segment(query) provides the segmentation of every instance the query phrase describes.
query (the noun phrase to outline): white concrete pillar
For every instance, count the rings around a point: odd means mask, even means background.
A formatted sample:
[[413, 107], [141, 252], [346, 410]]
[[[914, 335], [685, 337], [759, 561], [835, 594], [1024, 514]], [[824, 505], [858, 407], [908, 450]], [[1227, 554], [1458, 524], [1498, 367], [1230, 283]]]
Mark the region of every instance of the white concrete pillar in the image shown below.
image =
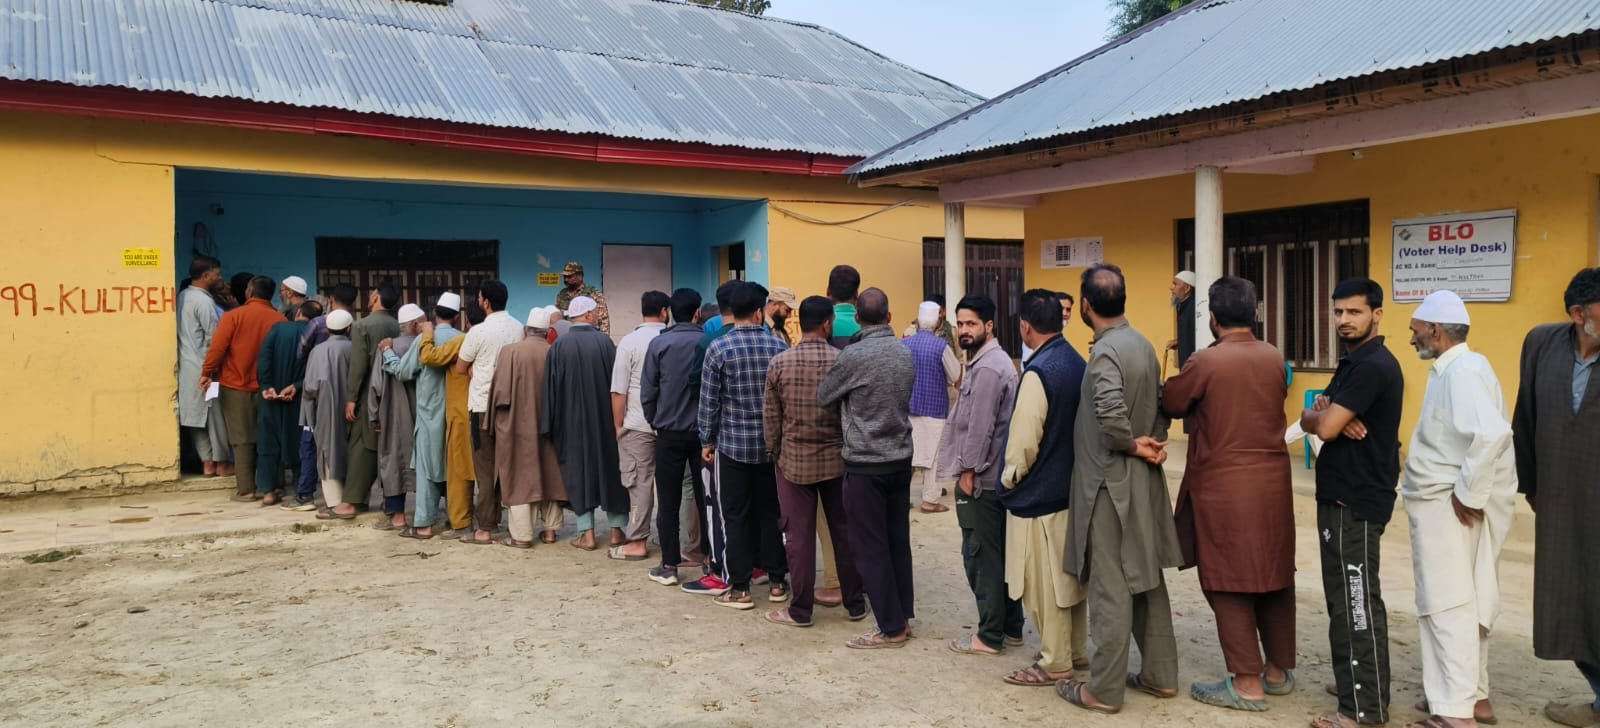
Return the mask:
[[1204, 349], [1215, 340], [1210, 329], [1209, 286], [1223, 276], [1223, 186], [1221, 169], [1215, 166], [1202, 165], [1195, 169], [1195, 263], [1196, 285], [1194, 293], [1195, 307], [1195, 350]]
[[965, 246], [964, 203], [946, 203], [945, 209], [944, 267], [945, 271], [945, 296], [947, 312], [953, 316], [959, 301], [966, 295], [965, 284], [966, 263]]

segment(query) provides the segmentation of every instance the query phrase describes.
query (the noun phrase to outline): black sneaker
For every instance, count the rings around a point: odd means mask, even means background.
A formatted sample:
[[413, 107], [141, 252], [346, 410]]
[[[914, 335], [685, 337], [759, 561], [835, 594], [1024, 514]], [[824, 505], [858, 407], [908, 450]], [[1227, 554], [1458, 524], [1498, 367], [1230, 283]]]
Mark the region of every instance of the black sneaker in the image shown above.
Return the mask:
[[658, 565], [649, 571], [648, 576], [651, 580], [659, 584], [667, 586], [677, 585], [679, 581], [676, 568], [663, 565]]

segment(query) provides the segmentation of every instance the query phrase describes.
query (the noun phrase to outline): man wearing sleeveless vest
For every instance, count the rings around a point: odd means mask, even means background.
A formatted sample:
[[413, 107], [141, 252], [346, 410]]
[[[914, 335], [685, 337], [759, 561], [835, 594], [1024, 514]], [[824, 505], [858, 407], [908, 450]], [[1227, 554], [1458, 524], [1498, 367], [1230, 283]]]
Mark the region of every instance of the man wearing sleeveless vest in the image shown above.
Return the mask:
[[939, 304], [930, 301], [920, 304], [916, 326], [918, 332], [903, 341], [910, 351], [915, 371], [910, 407], [910, 417], [913, 439], [913, 492], [920, 492], [920, 510], [924, 513], [946, 512], [950, 508], [941, 503], [943, 489], [936, 468], [939, 458], [939, 447], [950, 408], [950, 391], [961, 379], [961, 364], [949, 343], [935, 332], [939, 322]]

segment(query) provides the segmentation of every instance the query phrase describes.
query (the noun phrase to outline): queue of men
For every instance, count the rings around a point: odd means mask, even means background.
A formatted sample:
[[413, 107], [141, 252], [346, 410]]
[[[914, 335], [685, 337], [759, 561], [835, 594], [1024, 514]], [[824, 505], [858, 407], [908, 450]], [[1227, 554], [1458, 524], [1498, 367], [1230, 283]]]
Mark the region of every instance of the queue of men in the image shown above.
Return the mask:
[[[245, 304], [217, 318], [205, 290], [221, 273], [215, 259], [198, 258], [180, 304], [180, 421], [214, 473], [231, 448], [238, 499], [309, 511], [320, 487], [322, 519], [351, 519], [367, 509], [373, 485], [383, 491], [381, 529], [429, 540], [443, 524], [463, 543], [527, 548], [556, 541], [567, 508], [577, 515], [576, 548], [641, 562], [660, 544], [649, 578], [736, 610], [754, 609], [760, 585], [772, 624], [807, 628], [827, 606], [876, 626], [847, 644], [854, 649], [900, 648], [913, 637], [916, 601], [907, 506], [940, 513], [942, 491], [953, 490], [964, 568], [978, 615], [976, 631], [947, 643], [956, 654], [996, 656], [1021, 646], [1024, 620], [1032, 620], [1042, 642], [1032, 662], [1000, 677], [1012, 685], [1050, 687], [1069, 704], [1100, 713], [1120, 712], [1128, 689], [1163, 699], [1178, 695], [1178, 657], [1165, 569], [1195, 567], [1217, 629], [1226, 675], [1189, 685], [1190, 698], [1211, 706], [1259, 713], [1295, 689], [1294, 515], [1283, 408], [1288, 392], [1281, 353], [1256, 337], [1257, 290], [1248, 280], [1225, 276], [1207, 290], [1214, 345], [1191, 353], [1166, 381], [1155, 347], [1126, 318], [1128, 291], [1120, 268], [1102, 263], [1083, 271], [1078, 298], [1036, 288], [1018, 299], [1018, 329], [1028, 355], [1020, 373], [997, 341], [996, 302], [980, 295], [962, 298], [950, 326], [941, 300], [925, 302], [904, 338], [891, 329], [888, 297], [845, 265], [831, 272], [825, 298], [733, 280], [716, 290], [714, 323], [694, 289], [642, 294], [639, 326], [613, 346], [601, 295], [569, 263], [563, 307], [535, 307], [523, 323], [506, 312], [506, 285], [483, 280], [466, 307], [455, 293], [441, 295], [430, 316], [386, 283], [369, 292], [368, 316], [353, 317], [354, 287], [334, 286], [327, 311], [303, 298], [283, 312], [271, 307], [274, 281], [253, 276]], [[1412, 348], [1432, 367], [1419, 415], [1402, 463], [1403, 373], [1380, 332], [1385, 291], [1364, 277], [1337, 285], [1330, 309], [1344, 353], [1329, 385], [1293, 427], [1323, 440], [1316, 476], [1317, 522], [1337, 710], [1310, 722], [1316, 728], [1380, 725], [1390, 721], [1389, 633], [1380, 583], [1381, 539], [1400, 495], [1410, 530], [1425, 696], [1415, 728], [1494, 724], [1487, 642], [1499, 610], [1498, 562], [1519, 490], [1539, 512], [1534, 602], [1536, 654], [1575, 662], [1596, 693], [1595, 703], [1547, 706], [1549, 719], [1571, 727], [1600, 725], [1600, 598], [1584, 585], [1600, 582], [1593, 474], [1600, 465], [1600, 386], [1588, 387], [1600, 347], [1600, 268], [1575, 275], [1564, 297], [1569, 322], [1536, 327], [1523, 345], [1520, 392], [1508, 407], [1489, 361], [1467, 345], [1472, 316], [1453, 291], [1429, 294], [1409, 321]], [[1187, 467], [1174, 508], [1163, 471], [1171, 419], [1183, 419], [1190, 435]], [[1062, 336], [1074, 306], [1093, 336], [1087, 358]], [[1193, 276], [1179, 275], [1172, 302], [1192, 306]]]

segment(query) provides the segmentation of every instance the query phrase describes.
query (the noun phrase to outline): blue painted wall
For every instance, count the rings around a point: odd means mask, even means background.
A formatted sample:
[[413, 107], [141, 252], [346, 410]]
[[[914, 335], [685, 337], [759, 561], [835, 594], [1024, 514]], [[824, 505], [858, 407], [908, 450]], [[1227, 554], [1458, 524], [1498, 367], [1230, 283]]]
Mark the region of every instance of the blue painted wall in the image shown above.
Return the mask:
[[551, 303], [560, 287], [536, 285], [537, 272], [557, 272], [570, 259], [585, 265], [587, 281], [604, 287], [600, 248], [604, 243], [665, 244], [673, 246], [674, 287], [688, 286], [709, 294], [716, 286], [712, 247], [741, 242], [745, 244], [749, 279], [767, 281], [767, 211], [764, 201], [548, 190], [533, 190], [344, 180], [179, 170], [176, 183], [177, 277], [184, 278], [195, 247], [195, 223], [204, 223], [227, 275], [244, 270], [278, 279], [297, 274], [316, 286], [315, 239], [320, 236], [500, 241], [500, 275], [511, 291], [508, 310], [521, 319], [532, 306]]

